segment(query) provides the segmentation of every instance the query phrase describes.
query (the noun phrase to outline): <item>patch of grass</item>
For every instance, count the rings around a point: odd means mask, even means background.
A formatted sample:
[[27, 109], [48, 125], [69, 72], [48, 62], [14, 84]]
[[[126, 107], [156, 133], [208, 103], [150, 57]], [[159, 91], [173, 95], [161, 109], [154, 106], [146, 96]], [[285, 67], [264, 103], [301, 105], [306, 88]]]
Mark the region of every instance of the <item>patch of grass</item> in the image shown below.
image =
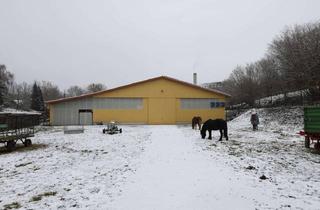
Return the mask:
[[14, 166], [16, 167], [22, 167], [33, 163], [31, 162], [26, 162], [28, 163], [24, 163], [16, 165]]
[[92, 153], [94, 151], [88, 150], [81, 150], [82, 153]]
[[30, 201], [33, 202], [39, 201], [43, 198], [42, 197], [41, 195], [35, 195], [37, 196], [33, 196]]
[[30, 202], [34, 202], [39, 201], [44, 197], [54, 196], [58, 193], [54, 191], [52, 192], [46, 192], [32, 197], [30, 201]]
[[48, 197], [49, 196], [54, 196], [58, 193], [54, 191], [55, 192], [46, 192], [41, 195]]
[[21, 208], [22, 207], [20, 203], [16, 202], [15, 202], [8, 204], [4, 205], [4, 210], [15, 209]]

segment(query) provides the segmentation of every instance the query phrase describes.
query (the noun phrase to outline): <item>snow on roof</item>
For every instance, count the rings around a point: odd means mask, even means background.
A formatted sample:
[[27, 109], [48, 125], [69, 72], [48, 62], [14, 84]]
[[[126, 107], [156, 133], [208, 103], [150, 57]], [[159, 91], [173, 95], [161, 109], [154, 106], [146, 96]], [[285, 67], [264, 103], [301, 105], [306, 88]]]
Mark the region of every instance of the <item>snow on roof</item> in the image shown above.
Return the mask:
[[32, 111], [28, 111], [20, 110], [12, 108], [4, 108], [1, 112], [0, 110], [0, 114], [12, 114], [19, 115], [17, 114], [26, 115], [41, 115], [41, 113], [33, 110]]

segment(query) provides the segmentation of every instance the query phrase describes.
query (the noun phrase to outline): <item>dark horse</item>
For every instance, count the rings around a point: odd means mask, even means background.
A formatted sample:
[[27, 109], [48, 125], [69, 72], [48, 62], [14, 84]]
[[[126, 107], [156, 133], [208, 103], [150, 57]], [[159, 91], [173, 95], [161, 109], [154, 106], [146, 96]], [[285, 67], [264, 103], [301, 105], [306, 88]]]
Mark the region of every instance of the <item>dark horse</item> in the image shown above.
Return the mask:
[[220, 137], [219, 141], [223, 140], [222, 139], [222, 129], [224, 132], [224, 137], [228, 140], [227, 128], [227, 124], [225, 120], [221, 119], [218, 119], [214, 120], [210, 119], [205, 122], [204, 123], [203, 125], [200, 134], [201, 132], [202, 139], [204, 139], [206, 135], [206, 131], [208, 130], [209, 131], [209, 135], [208, 139], [212, 139], [212, 130], [219, 130], [220, 132]]
[[201, 129], [202, 118], [200, 116], [196, 116], [192, 118], [192, 129], [195, 129], [196, 127], [197, 124], [199, 128], [200, 131]]

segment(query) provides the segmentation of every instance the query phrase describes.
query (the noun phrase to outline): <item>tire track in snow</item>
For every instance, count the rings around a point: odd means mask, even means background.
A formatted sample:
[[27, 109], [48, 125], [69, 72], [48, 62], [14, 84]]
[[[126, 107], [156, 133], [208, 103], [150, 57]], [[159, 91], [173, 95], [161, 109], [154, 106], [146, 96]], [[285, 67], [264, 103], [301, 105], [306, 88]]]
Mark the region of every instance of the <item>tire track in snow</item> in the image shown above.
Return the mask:
[[213, 209], [253, 209], [254, 204], [252, 200], [247, 198], [251, 193], [244, 183], [234, 176], [232, 171], [223, 167], [220, 163], [215, 162], [205, 154], [197, 150], [191, 138], [185, 138], [181, 130], [176, 126], [151, 126], [152, 132], [152, 142], [146, 149], [145, 153], [142, 158], [143, 165], [137, 170], [136, 174], [128, 179], [128, 184], [124, 187], [122, 196], [112, 204], [112, 209]]

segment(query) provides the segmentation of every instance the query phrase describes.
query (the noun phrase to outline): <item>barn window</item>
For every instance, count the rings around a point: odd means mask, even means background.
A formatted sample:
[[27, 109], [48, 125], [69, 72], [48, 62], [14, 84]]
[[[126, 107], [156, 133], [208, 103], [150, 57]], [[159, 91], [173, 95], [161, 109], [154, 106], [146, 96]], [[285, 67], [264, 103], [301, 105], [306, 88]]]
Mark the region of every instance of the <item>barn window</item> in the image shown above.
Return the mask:
[[180, 105], [181, 109], [212, 109], [222, 107], [226, 106], [224, 105], [226, 104], [218, 99], [214, 99], [192, 98], [188, 98], [186, 99], [180, 99]]
[[93, 101], [93, 108], [96, 109], [142, 109], [143, 107], [143, 99], [141, 98], [94, 98]]
[[225, 107], [225, 102], [221, 102], [217, 101], [215, 102], [210, 102], [210, 108], [216, 108]]

